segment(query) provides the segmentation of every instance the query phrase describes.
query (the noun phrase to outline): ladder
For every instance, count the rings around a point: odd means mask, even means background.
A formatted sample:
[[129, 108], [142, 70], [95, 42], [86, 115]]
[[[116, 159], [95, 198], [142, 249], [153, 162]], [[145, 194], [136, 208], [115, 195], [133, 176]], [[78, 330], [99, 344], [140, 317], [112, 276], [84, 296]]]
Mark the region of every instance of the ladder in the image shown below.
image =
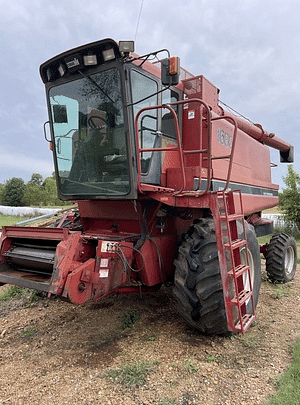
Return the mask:
[[215, 230], [219, 256], [220, 268], [223, 290], [228, 329], [236, 332], [245, 333], [255, 319], [254, 297], [253, 293], [248, 249], [246, 237], [246, 231], [243, 211], [241, 190], [227, 192], [223, 190], [215, 193], [216, 202], [215, 217]]

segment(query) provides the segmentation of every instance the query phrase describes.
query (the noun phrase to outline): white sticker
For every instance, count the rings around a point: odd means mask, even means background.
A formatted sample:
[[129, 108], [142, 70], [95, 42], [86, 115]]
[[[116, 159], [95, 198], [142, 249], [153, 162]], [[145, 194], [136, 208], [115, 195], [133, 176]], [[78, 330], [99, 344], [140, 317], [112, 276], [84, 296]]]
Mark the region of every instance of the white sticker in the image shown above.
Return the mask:
[[195, 117], [195, 111], [193, 110], [189, 111], [188, 112], [188, 119], [194, 119]]
[[103, 268], [107, 268], [108, 266], [108, 258], [102, 258], [100, 262], [100, 267]]
[[99, 274], [100, 278], [107, 278], [109, 274], [109, 269], [103, 269], [101, 270], [100, 268]]
[[101, 250], [101, 252], [112, 252], [116, 251], [117, 245], [117, 243], [116, 242], [106, 241], [102, 241]]

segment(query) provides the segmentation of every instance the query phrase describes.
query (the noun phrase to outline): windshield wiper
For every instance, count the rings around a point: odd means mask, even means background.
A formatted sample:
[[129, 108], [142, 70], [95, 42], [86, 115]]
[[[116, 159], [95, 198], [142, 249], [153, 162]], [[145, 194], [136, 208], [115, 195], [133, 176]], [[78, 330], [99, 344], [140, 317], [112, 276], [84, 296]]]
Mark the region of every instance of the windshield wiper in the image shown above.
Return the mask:
[[97, 87], [114, 105], [114, 101], [111, 98], [99, 85], [96, 81], [89, 76], [85, 74], [80, 70], [79, 71], [79, 72], [83, 77], [87, 79]]

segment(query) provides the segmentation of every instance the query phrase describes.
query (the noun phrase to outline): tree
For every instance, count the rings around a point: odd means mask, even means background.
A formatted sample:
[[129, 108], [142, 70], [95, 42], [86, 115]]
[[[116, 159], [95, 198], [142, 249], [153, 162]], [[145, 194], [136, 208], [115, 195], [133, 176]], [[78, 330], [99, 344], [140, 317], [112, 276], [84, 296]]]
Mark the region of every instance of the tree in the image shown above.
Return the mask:
[[23, 199], [23, 204], [27, 206], [33, 206], [37, 207], [45, 204], [45, 193], [44, 189], [40, 186], [30, 181], [26, 184]]
[[287, 187], [283, 192], [279, 194], [279, 207], [282, 211], [285, 217], [288, 222], [294, 222], [297, 226], [300, 231], [300, 192], [299, 194], [300, 186], [300, 176], [294, 170], [292, 165], [288, 165], [288, 172], [287, 176], [283, 178], [284, 182]]
[[0, 205], [4, 204], [3, 203], [3, 198], [5, 190], [5, 186], [4, 184], [0, 184]]
[[44, 181], [43, 186], [45, 193], [45, 200], [47, 204], [56, 205], [61, 205], [63, 204], [61, 200], [58, 198], [56, 182], [55, 178], [53, 176], [51, 177], [47, 177]]
[[42, 184], [43, 184], [43, 176], [37, 173], [33, 173], [30, 180], [28, 182], [25, 187], [24, 195], [23, 200], [23, 204], [29, 206], [39, 206], [43, 205], [45, 198], [44, 194], [45, 194]]
[[22, 206], [23, 204], [23, 200], [25, 189], [25, 185], [24, 181], [20, 178], [13, 178], [11, 179], [6, 181], [5, 186], [5, 188], [2, 200], [3, 205], [12, 206]]
[[33, 173], [31, 177], [31, 180], [26, 184], [33, 184], [37, 186], [42, 187], [43, 182], [43, 178], [42, 175], [41, 175], [37, 173]]

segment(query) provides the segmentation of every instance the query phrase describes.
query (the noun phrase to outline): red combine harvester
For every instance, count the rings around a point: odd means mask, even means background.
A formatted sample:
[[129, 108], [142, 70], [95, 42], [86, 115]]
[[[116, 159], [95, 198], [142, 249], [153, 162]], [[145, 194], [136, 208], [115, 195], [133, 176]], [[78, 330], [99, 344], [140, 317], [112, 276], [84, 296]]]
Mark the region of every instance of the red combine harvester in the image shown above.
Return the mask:
[[[179, 312], [190, 325], [207, 334], [222, 334], [230, 331], [245, 332], [254, 319], [261, 278], [260, 249], [256, 236], [272, 234], [273, 224], [261, 218], [261, 211], [278, 204], [278, 186], [271, 183], [269, 146], [279, 150], [282, 162], [293, 162], [293, 146], [260, 127], [223, 110], [219, 102], [219, 90], [203, 76], [195, 76], [180, 68], [178, 59], [163, 50], [140, 56], [133, 53], [133, 41], [121, 42], [105, 39], [62, 53], [41, 65], [40, 72], [46, 88], [51, 139], [59, 197], [64, 200], [77, 201], [78, 209], [68, 214], [54, 227], [3, 227], [0, 243], [0, 282], [26, 287], [61, 296], [76, 304], [92, 300], [96, 301], [112, 293], [152, 291], [164, 284], [172, 285]], [[272, 236], [271, 242], [263, 248], [269, 277], [274, 281], [285, 282], [293, 279], [296, 267], [296, 243], [287, 233]], [[167, 56], [159, 61], [158, 54]]]

